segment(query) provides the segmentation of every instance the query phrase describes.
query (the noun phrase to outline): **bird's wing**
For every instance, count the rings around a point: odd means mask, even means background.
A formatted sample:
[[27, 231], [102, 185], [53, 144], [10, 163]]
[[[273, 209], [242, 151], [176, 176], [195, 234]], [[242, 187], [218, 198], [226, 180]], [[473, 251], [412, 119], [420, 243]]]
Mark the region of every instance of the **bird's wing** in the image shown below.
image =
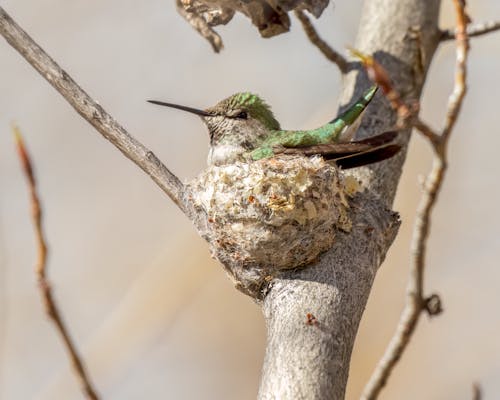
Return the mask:
[[273, 148], [274, 154], [297, 154], [309, 156], [320, 155], [325, 159], [334, 161], [343, 168], [352, 168], [384, 160], [393, 156], [400, 150], [401, 146], [397, 144], [390, 144], [397, 137], [398, 131], [389, 131], [378, 135], [356, 141], [341, 143], [332, 143], [292, 148], [288, 147], [277, 147]]
[[314, 155], [330, 156], [334, 157], [338, 155], [347, 155], [369, 150], [392, 142], [398, 134], [396, 131], [389, 131], [378, 135], [356, 141], [348, 142], [336, 142], [298, 147], [278, 146], [273, 149], [275, 154], [299, 154], [311, 156]]
[[396, 144], [390, 145], [385, 145], [378, 147], [373, 148], [370, 150], [352, 154], [336, 158], [331, 158], [328, 160], [333, 160], [339, 166], [343, 169], [353, 168], [371, 164], [373, 163], [382, 161], [390, 158], [397, 154], [401, 150], [401, 146]]

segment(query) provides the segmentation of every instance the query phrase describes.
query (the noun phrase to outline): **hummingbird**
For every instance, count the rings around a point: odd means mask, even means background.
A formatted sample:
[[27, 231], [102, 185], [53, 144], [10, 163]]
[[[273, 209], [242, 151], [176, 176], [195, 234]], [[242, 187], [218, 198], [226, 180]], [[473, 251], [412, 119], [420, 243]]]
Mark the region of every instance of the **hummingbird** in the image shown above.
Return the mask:
[[359, 124], [360, 117], [378, 90], [376, 85], [366, 90], [351, 106], [333, 120], [316, 129], [308, 130], [282, 130], [267, 103], [257, 95], [247, 92], [237, 93], [204, 110], [155, 100], [147, 100], [151, 103], [181, 110], [198, 115], [208, 128], [210, 140], [210, 149], [208, 157], [208, 165], [225, 165], [238, 161], [249, 162], [272, 157], [281, 154], [312, 156], [317, 155], [334, 162], [343, 169], [358, 167], [390, 158], [400, 150], [400, 145], [391, 143], [398, 134], [393, 130], [369, 138], [350, 141]]

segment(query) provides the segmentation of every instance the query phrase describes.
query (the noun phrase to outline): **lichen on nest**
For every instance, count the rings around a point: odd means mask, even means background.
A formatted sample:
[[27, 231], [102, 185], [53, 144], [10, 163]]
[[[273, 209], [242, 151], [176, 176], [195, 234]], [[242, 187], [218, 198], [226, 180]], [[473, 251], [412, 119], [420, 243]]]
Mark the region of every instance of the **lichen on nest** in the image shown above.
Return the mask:
[[210, 166], [189, 184], [196, 207], [203, 209], [208, 219], [208, 239], [213, 256], [222, 260], [230, 259], [245, 266], [256, 266], [271, 271], [300, 267], [312, 262], [323, 252], [331, 248], [335, 240], [335, 232], [339, 229], [349, 232], [351, 223], [347, 215], [347, 205], [343, 182], [336, 167], [327, 163], [320, 157], [307, 158], [300, 156], [280, 156], [249, 163], [238, 162], [228, 165]]

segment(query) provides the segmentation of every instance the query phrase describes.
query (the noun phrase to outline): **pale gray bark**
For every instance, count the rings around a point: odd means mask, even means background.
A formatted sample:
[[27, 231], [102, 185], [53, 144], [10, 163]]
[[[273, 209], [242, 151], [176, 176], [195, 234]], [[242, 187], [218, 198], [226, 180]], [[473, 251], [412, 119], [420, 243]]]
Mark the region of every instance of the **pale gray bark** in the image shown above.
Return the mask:
[[[396, 233], [398, 225], [384, 206], [392, 203], [404, 160], [404, 155], [370, 168], [362, 168], [356, 175], [370, 181], [368, 192], [357, 206], [354, 229], [349, 235], [341, 236], [332, 249], [316, 264], [300, 271], [289, 272], [275, 279], [263, 302], [263, 308], [268, 330], [268, 340], [259, 397], [261, 399], [344, 399], [352, 349], [359, 324], [376, 273]], [[419, 99], [427, 68], [439, 41], [438, 17], [440, 2], [432, 0], [366, 0], [355, 47], [365, 53], [372, 54], [386, 68], [399, 92], [407, 99]], [[366, 136], [391, 128], [396, 118], [387, 101], [378, 96], [362, 129]], [[359, 92], [369, 84], [364, 73], [352, 72], [345, 78], [344, 99], [351, 99], [353, 91]], [[317, 324], [306, 324], [307, 313], [314, 314]], [[420, 40], [415, 40], [415, 28], [420, 35]]]

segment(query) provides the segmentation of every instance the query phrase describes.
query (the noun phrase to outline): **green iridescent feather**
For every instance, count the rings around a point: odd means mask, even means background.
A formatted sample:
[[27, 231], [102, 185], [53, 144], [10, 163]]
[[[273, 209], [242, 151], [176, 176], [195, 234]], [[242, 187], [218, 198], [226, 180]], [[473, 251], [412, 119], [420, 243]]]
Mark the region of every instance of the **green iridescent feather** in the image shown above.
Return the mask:
[[[350, 107], [347, 110], [332, 121], [314, 130], [289, 131], [272, 129], [269, 136], [264, 140], [258, 148], [252, 151], [251, 156], [253, 160], [257, 160], [274, 156], [273, 148], [278, 146], [290, 148], [311, 146], [338, 142], [341, 134], [345, 128], [354, 123], [364, 110], [373, 97], [377, 89], [377, 86], [372, 86]], [[267, 111], [272, 115], [270, 109], [266, 108]]]
[[243, 108], [249, 113], [251, 117], [260, 121], [270, 130], [280, 130], [280, 124], [275, 118], [269, 106], [257, 95], [247, 92], [239, 93], [229, 98], [230, 108]]

